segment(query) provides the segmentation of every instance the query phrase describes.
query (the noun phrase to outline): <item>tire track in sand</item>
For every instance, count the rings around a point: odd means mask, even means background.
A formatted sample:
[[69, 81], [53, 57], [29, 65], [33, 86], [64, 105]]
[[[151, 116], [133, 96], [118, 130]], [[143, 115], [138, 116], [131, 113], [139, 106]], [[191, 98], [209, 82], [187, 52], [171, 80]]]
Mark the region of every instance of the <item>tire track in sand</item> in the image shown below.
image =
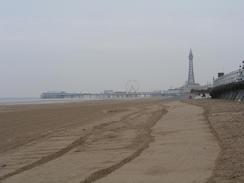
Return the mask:
[[153, 142], [154, 141], [154, 137], [151, 135], [152, 129], [151, 129], [161, 118], [166, 112], [167, 114], [167, 110], [161, 110], [154, 112], [152, 116], [149, 120], [150, 121], [147, 126], [146, 125], [144, 129], [146, 132], [147, 133], [143, 135], [144, 140], [138, 149], [132, 154], [121, 161], [111, 166], [97, 171], [93, 173], [82, 181], [79, 183], [91, 183], [96, 181], [107, 176], [108, 175], [113, 172], [120, 168], [126, 164], [130, 162], [139, 156], [143, 151], [149, 147], [149, 144]]
[[110, 122], [103, 123], [99, 125], [94, 126], [91, 130], [87, 131], [86, 134], [74, 141], [72, 143], [58, 151], [42, 158], [30, 164], [24, 166], [14, 171], [4, 175], [1, 178], [0, 176], [0, 181], [6, 180], [7, 179], [11, 177], [22, 173], [29, 170], [37, 167], [44, 164], [56, 159], [60, 157], [69, 152], [78, 146], [80, 146], [86, 142], [87, 138], [91, 136], [96, 130], [100, 130], [106, 127], [107, 126], [120, 122], [125, 121], [129, 119], [131, 120], [135, 118], [146, 110], [146, 108], [142, 108], [126, 115], [121, 117], [119, 120], [110, 121]]

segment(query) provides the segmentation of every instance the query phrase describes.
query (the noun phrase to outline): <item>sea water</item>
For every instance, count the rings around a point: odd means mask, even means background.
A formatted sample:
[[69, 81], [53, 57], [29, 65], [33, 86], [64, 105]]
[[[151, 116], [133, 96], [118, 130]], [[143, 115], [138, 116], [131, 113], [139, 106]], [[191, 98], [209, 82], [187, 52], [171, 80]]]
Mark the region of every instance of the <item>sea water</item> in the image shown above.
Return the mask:
[[87, 101], [88, 99], [73, 98], [61, 99], [48, 99], [32, 98], [0, 98], [0, 105], [19, 105], [36, 104], [44, 104], [59, 103], [76, 102]]

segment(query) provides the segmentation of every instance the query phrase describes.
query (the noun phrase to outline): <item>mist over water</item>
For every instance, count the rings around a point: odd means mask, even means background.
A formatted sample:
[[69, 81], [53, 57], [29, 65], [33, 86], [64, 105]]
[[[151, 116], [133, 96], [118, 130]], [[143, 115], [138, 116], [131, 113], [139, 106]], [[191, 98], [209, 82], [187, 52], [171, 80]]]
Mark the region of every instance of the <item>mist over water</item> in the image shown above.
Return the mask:
[[9, 105], [21, 105], [38, 104], [45, 104], [62, 103], [66, 103], [88, 101], [95, 100], [93, 99], [84, 99], [72, 98], [74, 99], [69, 98], [65, 99], [49, 99], [31, 98], [0, 98], [0, 106]]

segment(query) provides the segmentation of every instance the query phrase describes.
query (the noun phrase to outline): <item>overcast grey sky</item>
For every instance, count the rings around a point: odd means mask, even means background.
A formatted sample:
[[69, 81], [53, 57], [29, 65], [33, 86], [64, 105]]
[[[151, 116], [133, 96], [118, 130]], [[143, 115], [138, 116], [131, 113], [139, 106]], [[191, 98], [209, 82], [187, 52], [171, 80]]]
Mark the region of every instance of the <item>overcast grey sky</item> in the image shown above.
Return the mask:
[[244, 0], [183, 0], [71, 0], [43, 0], [39, 1], [31, 0], [1, 0], [0, 6], [0, 97], [30, 97], [37, 96], [44, 91], [57, 91], [61, 90], [70, 91], [96, 92], [107, 89], [124, 90], [126, 80], [138, 80], [142, 91], [153, 90], [161, 90], [182, 85], [187, 80], [188, 58], [189, 49], [192, 48], [194, 56], [195, 75], [196, 81], [202, 84], [212, 80], [213, 75], [220, 71], [228, 72], [237, 69], [244, 57]]

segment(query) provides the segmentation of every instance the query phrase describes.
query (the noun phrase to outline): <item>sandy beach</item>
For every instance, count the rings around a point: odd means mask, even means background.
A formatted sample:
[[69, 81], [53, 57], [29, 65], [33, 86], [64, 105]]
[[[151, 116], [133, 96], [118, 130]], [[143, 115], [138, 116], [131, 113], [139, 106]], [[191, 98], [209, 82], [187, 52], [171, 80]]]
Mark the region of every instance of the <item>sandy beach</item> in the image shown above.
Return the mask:
[[189, 102], [204, 108], [205, 112], [205, 116], [208, 121], [213, 134], [215, 135], [219, 142], [221, 149], [214, 171], [208, 183], [239, 183], [244, 182], [244, 104], [231, 101], [221, 100], [201, 100]]
[[[243, 114], [243, 105], [229, 102], [202, 101], [184, 102], [177, 101], [173, 102], [158, 100], [138, 100], [136, 101], [109, 101], [74, 103], [34, 105], [12, 106], [0, 106], [0, 182], [9, 183], [43, 182], [50, 183], [116, 182], [120, 183], [135, 182], [170, 182], [174, 183], [181, 182], [223, 182], [229, 180], [241, 180], [241, 177], [232, 177], [238, 173], [242, 175], [241, 149], [238, 145], [242, 145], [241, 137], [236, 141], [237, 136], [232, 135], [237, 127], [220, 125], [231, 125], [230, 120], [234, 121], [239, 120], [239, 129]], [[230, 162], [225, 159], [232, 158]], [[224, 118], [227, 123], [222, 123]], [[228, 118], [223, 115], [227, 114]]]

